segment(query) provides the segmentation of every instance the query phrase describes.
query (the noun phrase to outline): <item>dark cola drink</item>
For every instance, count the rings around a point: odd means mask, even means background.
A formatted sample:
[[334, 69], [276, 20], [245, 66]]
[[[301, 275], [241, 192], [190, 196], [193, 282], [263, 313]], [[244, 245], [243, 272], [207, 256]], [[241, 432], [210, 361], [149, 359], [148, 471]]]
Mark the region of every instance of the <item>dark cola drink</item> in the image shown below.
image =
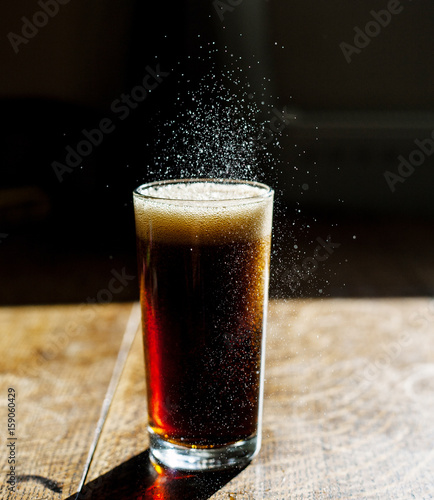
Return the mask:
[[151, 437], [151, 451], [156, 458], [167, 465], [192, 469], [221, 467], [250, 458], [258, 451], [260, 444], [259, 422], [262, 408], [263, 363], [273, 192], [264, 185], [231, 181], [173, 181], [141, 186], [134, 194], [147, 389], [149, 429]]

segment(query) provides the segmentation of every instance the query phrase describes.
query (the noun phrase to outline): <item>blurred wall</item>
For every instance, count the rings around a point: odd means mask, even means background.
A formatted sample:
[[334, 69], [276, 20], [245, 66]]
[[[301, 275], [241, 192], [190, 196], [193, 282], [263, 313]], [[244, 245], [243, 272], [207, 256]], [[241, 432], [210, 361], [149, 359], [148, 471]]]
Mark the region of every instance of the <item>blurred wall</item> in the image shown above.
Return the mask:
[[[225, 12], [223, 21], [214, 15], [215, 28], [220, 38], [232, 50], [240, 49], [247, 62], [253, 51], [262, 58], [257, 74], [258, 82], [271, 80], [275, 99], [271, 103], [277, 112], [287, 111], [297, 119], [287, 119], [281, 132], [273, 135], [282, 147], [275, 152], [280, 159], [278, 183], [286, 204], [321, 213], [336, 212], [369, 216], [434, 216], [432, 189], [434, 182], [434, 154], [429, 153], [434, 131], [434, 3], [427, 1], [372, 0], [361, 2], [334, 0], [292, 0], [294, 1], [242, 2], [233, 10]], [[428, 153], [422, 152], [415, 141], [426, 143]]]
[[[280, 94], [285, 102], [293, 101], [295, 106], [310, 110], [354, 110], [361, 109], [384, 110], [434, 110], [434, 50], [434, 3], [427, 0], [415, 2], [407, 0], [370, 0], [361, 2], [333, 0], [294, 0], [290, 2], [276, 1], [269, 3], [270, 21], [270, 31], [278, 49], [273, 52], [275, 72], [274, 76]], [[367, 46], [360, 49], [354, 45], [355, 28], [365, 32], [368, 22], [367, 32], [373, 34], [365, 41], [359, 35], [358, 44]], [[347, 49], [349, 63], [340, 46], [343, 42], [358, 49], [359, 53]], [[376, 28], [372, 10], [380, 17], [384, 25]], [[389, 11], [390, 20], [384, 11]], [[284, 49], [278, 50], [282, 44]]]
[[[0, 28], [2, 39], [0, 46], [0, 57], [3, 74], [0, 80], [0, 98], [34, 97], [71, 102], [79, 105], [101, 106], [111, 100], [114, 93], [119, 91], [125, 83], [133, 17], [134, 0], [125, 0], [121, 2], [74, 0], [62, 5], [55, 0], [22, 0], [17, 2], [9, 2], [1, 7]], [[12, 34], [22, 38], [15, 38]]]
[[[251, 75], [253, 86], [259, 90], [265, 78], [272, 90], [269, 104], [278, 110], [287, 109], [298, 118], [286, 124], [280, 136], [279, 182], [285, 202], [291, 206], [298, 203], [308, 210], [387, 214], [434, 215], [430, 189], [434, 182], [433, 156], [427, 155], [412, 174], [390, 188], [384, 173], [398, 171], [401, 156], [408, 159], [416, 148], [414, 140], [428, 138], [434, 129], [434, 28], [434, 3], [427, 1], [371, 0], [364, 2], [313, 0], [241, 0], [220, 2], [226, 5], [223, 15], [216, 10], [216, 1], [202, 2], [198, 0], [147, 4], [132, 0], [122, 2], [71, 0], [23, 0], [0, 5], [0, 67], [0, 103], [7, 130], [0, 137], [0, 221], [25, 220], [33, 213], [40, 219], [49, 214], [81, 222], [103, 205], [119, 222], [129, 217], [131, 188], [149, 178], [147, 166], [152, 162], [151, 119], [157, 113], [171, 114], [170, 105], [179, 86], [189, 87], [206, 69], [196, 61], [202, 45], [215, 40], [219, 49], [219, 64], [227, 64], [230, 52], [241, 55], [246, 69], [254, 57], [262, 62]], [[110, 135], [62, 184], [53, 173], [52, 162], [65, 158], [65, 148], [80, 141], [82, 130], [95, 128], [104, 117], [110, 117], [112, 102], [141, 82], [148, 66], [158, 64], [173, 74]], [[355, 45], [354, 36], [374, 20], [372, 10], [386, 24], [347, 60], [341, 48], [342, 43]], [[23, 28], [28, 38], [14, 48], [10, 34], [23, 37]], [[33, 35], [29, 24], [40, 24]], [[23, 205], [12, 214], [14, 204]]]

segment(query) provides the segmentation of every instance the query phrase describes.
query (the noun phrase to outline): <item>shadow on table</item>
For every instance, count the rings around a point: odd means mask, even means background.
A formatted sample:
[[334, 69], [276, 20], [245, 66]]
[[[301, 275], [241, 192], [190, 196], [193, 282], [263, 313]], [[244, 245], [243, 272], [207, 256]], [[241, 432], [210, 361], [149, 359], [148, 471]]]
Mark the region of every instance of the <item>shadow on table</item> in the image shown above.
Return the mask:
[[188, 472], [164, 468], [159, 466], [153, 467], [149, 457], [149, 450], [134, 457], [94, 480], [86, 484], [79, 494], [75, 493], [65, 500], [103, 499], [108, 500], [144, 500], [149, 499], [182, 500], [206, 500], [243, 470], [245, 466], [241, 468], [234, 468], [226, 471]]

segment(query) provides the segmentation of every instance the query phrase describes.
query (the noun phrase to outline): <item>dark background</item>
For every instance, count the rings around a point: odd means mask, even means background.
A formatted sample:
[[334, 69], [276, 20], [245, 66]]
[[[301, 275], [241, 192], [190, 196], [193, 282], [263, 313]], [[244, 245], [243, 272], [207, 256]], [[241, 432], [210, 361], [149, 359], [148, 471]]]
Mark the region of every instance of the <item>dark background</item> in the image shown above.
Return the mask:
[[[386, 9], [390, 1], [351, 2], [318, 0], [236, 0], [220, 2], [221, 12], [213, 1], [143, 2], [128, 0], [122, 2], [73, 0], [58, 7], [58, 12], [15, 52], [8, 37], [11, 32], [21, 36], [23, 16], [32, 21], [34, 14], [42, 9], [40, 2], [27, 1], [3, 2], [0, 8], [0, 102], [3, 127], [0, 137], [0, 226], [1, 304], [84, 302], [106, 287], [114, 269], [136, 275], [134, 225], [130, 192], [139, 184], [159, 177], [152, 171], [155, 117], [171, 118], [177, 93], [190, 89], [212, 66], [216, 72], [229, 63], [231, 53], [241, 58], [258, 101], [264, 80], [268, 82], [267, 104], [279, 110], [289, 109], [298, 117], [281, 132], [277, 170], [262, 169], [258, 178], [274, 186], [277, 192], [271, 296], [377, 296], [430, 294], [434, 285], [433, 254], [433, 157], [429, 155], [392, 192], [383, 174], [387, 171], [398, 173], [399, 156], [407, 157], [417, 148], [413, 140], [429, 138], [434, 128], [434, 3], [426, 0], [401, 2], [402, 12], [392, 15], [389, 23], [347, 62], [339, 45], [344, 42], [354, 45], [355, 27], [363, 30], [375, 11]], [[103, 118], [109, 117], [116, 126], [75, 170], [58, 179], [52, 167], [53, 160], [64, 163], [66, 146], [75, 147], [82, 138], [82, 129], [95, 129]], [[115, 118], [111, 103], [143, 81], [147, 66], [156, 67], [172, 72], [124, 121]], [[314, 254], [318, 236], [340, 244], [327, 261], [296, 285], [290, 278], [292, 268]], [[137, 299], [137, 283], [132, 280], [113, 300]], [[204, 59], [204, 47], [213, 42], [219, 53]], [[259, 59], [255, 71], [248, 68]]]

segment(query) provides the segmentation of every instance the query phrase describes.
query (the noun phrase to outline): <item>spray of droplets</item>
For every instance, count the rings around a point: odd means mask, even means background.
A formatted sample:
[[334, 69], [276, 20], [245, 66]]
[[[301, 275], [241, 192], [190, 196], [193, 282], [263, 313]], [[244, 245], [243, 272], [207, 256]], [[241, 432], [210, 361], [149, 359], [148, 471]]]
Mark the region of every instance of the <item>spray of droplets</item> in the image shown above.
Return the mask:
[[[282, 165], [280, 140], [282, 133], [270, 127], [274, 111], [282, 112], [283, 107], [267, 88], [270, 79], [264, 78], [259, 87], [257, 77], [253, 86], [249, 81], [248, 72], [240, 57], [229, 54], [229, 63], [206, 73], [198, 83], [188, 79], [188, 89], [180, 92], [172, 105], [172, 112], [169, 118], [158, 116], [154, 123], [155, 137], [153, 142], [154, 158], [150, 173], [155, 179], [184, 178], [224, 178], [266, 181], [274, 188], [278, 199], [281, 192], [277, 181], [280, 167], [296, 169], [295, 165]], [[299, 249], [296, 225], [307, 235], [313, 232], [309, 223], [301, 219], [297, 201], [295, 212], [284, 228], [273, 232], [273, 274], [272, 287], [274, 296], [300, 296], [306, 292], [306, 285], [315, 293], [316, 279], [295, 289], [289, 289], [292, 282], [288, 277], [294, 265], [303, 260], [305, 251]], [[187, 76], [181, 73], [179, 83]], [[303, 184], [303, 191], [308, 190], [308, 184]], [[280, 213], [280, 221], [285, 220], [285, 215]], [[286, 122], [284, 134], [290, 130]], [[247, 69], [254, 71], [254, 67], [247, 65]], [[324, 293], [321, 287], [317, 294]], [[218, 50], [213, 48], [214, 55]], [[278, 209], [275, 205], [275, 216]], [[305, 248], [306, 243], [300, 245]]]
[[236, 178], [252, 180], [261, 180], [266, 169], [269, 178], [269, 170], [275, 169], [276, 157], [270, 150], [278, 141], [278, 136], [270, 148], [270, 142], [264, 133], [267, 123], [264, 109], [244, 75], [234, 75], [234, 70], [225, 68], [219, 71], [215, 70], [206, 74], [195, 87], [193, 83], [184, 95], [179, 95], [173, 106], [173, 116], [156, 124], [157, 136], [154, 142], [154, 162], [153, 169], [159, 178], [186, 178], [190, 177], [225, 178]]

